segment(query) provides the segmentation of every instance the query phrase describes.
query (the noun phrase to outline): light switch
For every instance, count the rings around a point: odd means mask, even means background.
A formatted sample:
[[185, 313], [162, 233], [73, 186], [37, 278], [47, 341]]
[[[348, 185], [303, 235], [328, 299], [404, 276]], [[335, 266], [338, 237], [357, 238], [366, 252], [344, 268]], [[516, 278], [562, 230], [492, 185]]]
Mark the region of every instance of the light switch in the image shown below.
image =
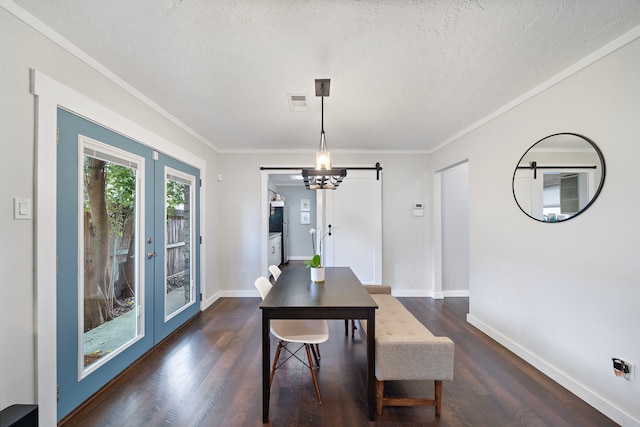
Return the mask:
[[14, 219], [19, 220], [28, 220], [32, 218], [31, 207], [31, 199], [25, 198], [14, 198]]

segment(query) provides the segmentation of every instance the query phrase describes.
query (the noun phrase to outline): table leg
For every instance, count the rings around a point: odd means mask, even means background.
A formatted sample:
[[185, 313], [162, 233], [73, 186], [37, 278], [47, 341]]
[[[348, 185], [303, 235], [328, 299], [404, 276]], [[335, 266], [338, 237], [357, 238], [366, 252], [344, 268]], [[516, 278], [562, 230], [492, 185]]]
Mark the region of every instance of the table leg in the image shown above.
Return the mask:
[[263, 423], [268, 423], [269, 415], [270, 393], [270, 320], [263, 309], [262, 316], [262, 361], [263, 405]]
[[367, 324], [367, 381], [368, 403], [369, 417], [370, 421], [374, 421], [376, 413], [376, 390], [375, 367], [375, 310], [371, 309], [368, 313]]

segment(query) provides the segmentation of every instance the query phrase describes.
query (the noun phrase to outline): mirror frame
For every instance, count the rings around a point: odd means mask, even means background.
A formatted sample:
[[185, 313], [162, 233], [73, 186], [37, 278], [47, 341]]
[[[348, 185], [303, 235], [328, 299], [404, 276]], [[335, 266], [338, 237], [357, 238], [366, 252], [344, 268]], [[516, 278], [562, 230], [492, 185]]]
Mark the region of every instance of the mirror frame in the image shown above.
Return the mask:
[[[590, 139], [580, 134], [569, 132], [560, 132], [545, 137], [539, 140], [528, 148], [518, 161], [512, 177], [512, 191], [515, 202], [521, 211], [530, 218], [541, 223], [562, 223], [577, 217], [587, 210], [588, 210], [598, 197], [604, 185], [606, 174], [606, 169], [604, 157], [598, 146]], [[573, 215], [567, 218], [556, 221], [545, 221], [534, 217], [523, 209], [518, 201], [515, 190], [515, 181], [517, 172], [525, 156], [537, 145], [550, 138], [561, 135], [569, 135], [577, 137], [585, 141], [595, 150], [601, 165], [602, 170], [601, 175], [600, 182], [593, 196], [583, 208]]]

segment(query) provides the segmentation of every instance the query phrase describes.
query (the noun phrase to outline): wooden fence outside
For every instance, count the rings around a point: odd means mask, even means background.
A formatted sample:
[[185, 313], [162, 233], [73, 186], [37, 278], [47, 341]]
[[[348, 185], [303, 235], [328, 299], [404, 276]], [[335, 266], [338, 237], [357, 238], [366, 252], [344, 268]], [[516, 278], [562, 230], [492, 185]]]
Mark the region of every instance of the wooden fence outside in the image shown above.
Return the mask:
[[[190, 231], [188, 230], [189, 222], [183, 211], [177, 211], [175, 216], [169, 217], [166, 224], [166, 273], [167, 277], [166, 284], [166, 291], [185, 285], [185, 275], [189, 276], [188, 269], [190, 265], [189, 258], [189, 243]], [[125, 224], [122, 236], [115, 234], [110, 235], [111, 260], [114, 289], [114, 295], [117, 299], [126, 298], [133, 295], [134, 283], [127, 272], [134, 272], [128, 264], [131, 241], [134, 237], [133, 223]], [[89, 212], [85, 212], [85, 262], [89, 262], [88, 255], [92, 253], [93, 240], [91, 229]]]

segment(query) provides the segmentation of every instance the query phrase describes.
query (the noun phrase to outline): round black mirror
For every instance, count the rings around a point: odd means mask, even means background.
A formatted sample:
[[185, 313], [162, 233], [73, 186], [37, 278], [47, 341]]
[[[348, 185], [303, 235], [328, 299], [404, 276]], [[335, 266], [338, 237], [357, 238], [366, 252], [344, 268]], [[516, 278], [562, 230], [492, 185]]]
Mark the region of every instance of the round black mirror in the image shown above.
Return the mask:
[[592, 205], [603, 187], [605, 176], [605, 164], [603, 156], [596, 144], [586, 137], [572, 133], [559, 133], [542, 138], [527, 150], [518, 163], [514, 172], [512, 185], [514, 197], [521, 210], [530, 217], [541, 222], [561, 222], [575, 217]]

